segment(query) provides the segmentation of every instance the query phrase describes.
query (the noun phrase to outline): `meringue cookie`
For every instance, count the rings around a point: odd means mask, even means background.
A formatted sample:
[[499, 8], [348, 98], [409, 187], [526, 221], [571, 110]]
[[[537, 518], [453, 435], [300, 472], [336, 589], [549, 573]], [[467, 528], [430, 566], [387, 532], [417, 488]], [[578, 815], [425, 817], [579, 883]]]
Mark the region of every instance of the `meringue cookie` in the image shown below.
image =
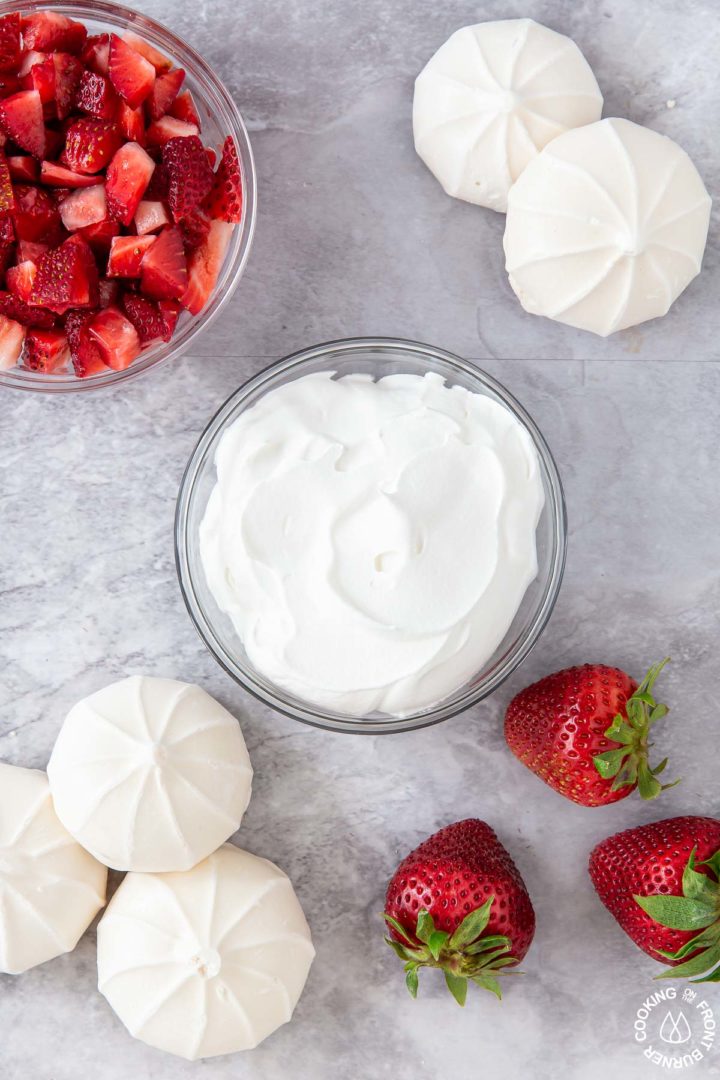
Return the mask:
[[47, 771], [58, 816], [70, 833], [98, 859], [116, 870], [159, 871], [188, 870], [222, 844], [239, 826], [251, 794], [252, 768], [238, 721], [199, 687], [165, 678], [131, 677], [109, 686], [78, 703], [67, 716], [52, 753]]
[[59, 821], [54, 811], [47, 778], [43, 772], [0, 763], [0, 973], [17, 974], [73, 949], [99, 909], [105, 904], [107, 870], [75, 842]]
[[603, 336], [663, 315], [700, 270], [709, 224], [711, 200], [691, 159], [674, 141], [656, 132], [626, 120], [613, 117], [557, 137], [528, 167], [510, 191], [504, 246], [510, 283], [525, 310]]
[[189, 872], [170, 874], [128, 874], [113, 898], [98, 928], [98, 986], [130, 1034], [150, 1045], [191, 1060], [253, 1048], [290, 1019], [302, 991], [315, 953], [307, 923], [291, 882], [278, 866], [227, 844]]
[[416, 151], [449, 195], [502, 212], [506, 210], [508, 189], [541, 148], [566, 130], [599, 120], [604, 102], [594, 75], [578, 46], [569, 38], [526, 18], [477, 24], [457, 30], [433, 56], [416, 80], [413, 110], [413, 125]]

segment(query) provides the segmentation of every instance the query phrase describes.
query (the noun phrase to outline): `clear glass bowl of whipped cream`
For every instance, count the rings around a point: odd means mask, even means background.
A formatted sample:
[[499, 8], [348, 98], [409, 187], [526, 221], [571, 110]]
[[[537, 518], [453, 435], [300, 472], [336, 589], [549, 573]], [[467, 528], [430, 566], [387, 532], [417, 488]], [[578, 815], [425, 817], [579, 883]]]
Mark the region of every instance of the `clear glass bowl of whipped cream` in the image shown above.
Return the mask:
[[566, 553], [566, 515], [561, 480], [546, 442], [528, 413], [497, 381], [452, 353], [410, 341], [377, 338], [332, 342], [289, 356], [254, 377], [229, 398], [206, 427], [188, 463], [179, 494], [175, 530], [177, 568], [185, 604], [205, 644], [231, 677], [264, 703], [302, 722], [344, 732], [389, 733], [431, 725], [466, 709], [492, 693], [526, 657], [547, 624], [561, 585]]

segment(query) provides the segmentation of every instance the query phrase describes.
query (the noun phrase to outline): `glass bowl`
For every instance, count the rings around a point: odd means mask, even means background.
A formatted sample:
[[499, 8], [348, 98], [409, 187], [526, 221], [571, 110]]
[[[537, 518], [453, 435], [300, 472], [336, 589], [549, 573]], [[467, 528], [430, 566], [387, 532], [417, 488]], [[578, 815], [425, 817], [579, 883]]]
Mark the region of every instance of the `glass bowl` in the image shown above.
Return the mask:
[[26, 390], [48, 392], [88, 391], [110, 386], [134, 378], [187, 350], [201, 331], [211, 323], [231, 297], [246, 264], [254, 231], [256, 214], [256, 183], [254, 162], [248, 135], [241, 115], [232, 98], [210, 66], [194, 49], [161, 24], [130, 8], [103, 0], [67, 0], [55, 4], [34, 0], [23, 3], [0, 0], [0, 16], [19, 10], [26, 14], [45, 9], [56, 11], [86, 24], [90, 33], [132, 31], [145, 39], [187, 72], [183, 88], [191, 91], [201, 119], [203, 142], [219, 154], [226, 136], [232, 135], [236, 143], [241, 165], [243, 192], [243, 218], [234, 230], [214, 292], [202, 312], [197, 317], [183, 311], [171, 341], [147, 348], [126, 370], [104, 372], [82, 379], [69, 372], [53, 374], [37, 373], [18, 367], [0, 371], [0, 385]]
[[[566, 511], [559, 473], [546, 442], [530, 416], [506, 389], [487, 374], [453, 354], [423, 344], [396, 339], [370, 338], [330, 342], [292, 355], [270, 366], [235, 392], [210, 421], [191, 456], [180, 487], [175, 524], [176, 561], [181, 590], [191, 618], [208, 649], [233, 679], [263, 702], [298, 721], [340, 732], [393, 733], [432, 725], [466, 709], [492, 693], [526, 657], [545, 628], [557, 598], [563, 574], [566, 551]], [[538, 576], [530, 585], [507, 634], [492, 657], [474, 677], [439, 704], [401, 717], [377, 713], [359, 717], [325, 709], [297, 698], [267, 679], [251, 665], [229, 617], [219, 609], [207, 585], [199, 553], [199, 529], [216, 477], [214, 462], [219, 439], [230, 425], [265, 394], [283, 384], [316, 371], [333, 371], [340, 375], [365, 371], [377, 378], [390, 374], [438, 372], [448, 383], [488, 396], [505, 406], [527, 428], [538, 455], [546, 502], [537, 529]]]

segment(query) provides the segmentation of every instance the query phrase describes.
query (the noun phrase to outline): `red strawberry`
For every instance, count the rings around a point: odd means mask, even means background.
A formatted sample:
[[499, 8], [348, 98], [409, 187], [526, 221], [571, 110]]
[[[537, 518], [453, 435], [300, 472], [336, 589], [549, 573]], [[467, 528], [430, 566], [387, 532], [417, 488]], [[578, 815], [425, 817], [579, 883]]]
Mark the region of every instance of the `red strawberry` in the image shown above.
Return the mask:
[[166, 170], [162, 162], [157, 163], [146, 192], [145, 197], [149, 200], [158, 200], [166, 202], [169, 189], [169, 178]]
[[0, 315], [0, 369], [8, 369], [13, 367], [17, 364], [22, 352], [26, 334], [26, 328], [10, 318]]
[[171, 116], [179, 120], [196, 127], [199, 133], [201, 126], [201, 121], [191, 93], [188, 89], [179, 94], [171, 106], [169, 110]]
[[73, 311], [67, 313], [65, 328], [69, 345], [73, 368], [77, 377], [84, 378], [99, 373], [107, 369], [101, 350], [89, 333], [88, 328], [95, 314], [94, 312]]
[[[74, 188], [79, 188], [102, 184], [103, 178], [99, 175], [77, 173], [54, 162], [42, 161], [40, 171], [41, 182], [47, 186]], [[22, 159], [31, 161], [35, 159]]]
[[658, 977], [704, 976], [695, 981], [720, 981], [720, 877], [720, 820], [706, 817], [687, 816], [664, 820], [624, 831], [600, 842], [590, 854], [589, 873], [600, 899], [622, 928], [639, 947], [655, 959], [669, 962], [672, 966]]
[[155, 164], [143, 148], [136, 143], [130, 142], [121, 147], [114, 156], [106, 172], [106, 191], [110, 216], [125, 226], [129, 226], [144, 195], [153, 172]]
[[115, 89], [131, 108], [137, 108], [151, 93], [155, 80], [155, 68], [138, 51], [116, 35], [111, 33], [110, 42], [109, 67], [108, 71], [110, 79]]
[[139, 336], [133, 324], [116, 308], [111, 306], [94, 315], [88, 326], [88, 332], [99, 348], [106, 364], [116, 370], [123, 370], [128, 367], [141, 351]]
[[27, 304], [14, 294], [6, 291], [0, 291], [0, 312], [3, 316], [19, 322], [25, 326], [49, 329], [55, 325], [57, 318], [54, 313], [44, 308]]
[[190, 136], [183, 138], [173, 138], [164, 145], [162, 151], [162, 160], [168, 175], [169, 184], [168, 193], [168, 201], [175, 221], [180, 220], [199, 206], [208, 194], [213, 185], [213, 174], [199, 136]]
[[25, 49], [44, 51], [62, 51], [74, 54], [81, 53], [86, 41], [87, 31], [84, 25], [56, 12], [46, 10], [24, 17], [22, 21], [22, 34]]
[[18, 239], [51, 243], [58, 243], [62, 235], [61, 223], [59, 213], [53, 201], [47, 193], [41, 189], [30, 185], [15, 184], [16, 209], [12, 213], [15, 230]]
[[145, 139], [145, 133], [144, 116], [142, 106], [132, 110], [125, 102], [121, 102], [119, 108], [117, 115], [117, 123], [120, 129], [127, 140], [136, 142], [143, 146]]
[[92, 249], [100, 254], [104, 255], [109, 251], [112, 239], [119, 235], [120, 227], [117, 222], [108, 219], [97, 223], [84, 227], [79, 230], [79, 234], [85, 239]]
[[39, 168], [37, 160], [31, 156], [19, 155], [15, 155], [7, 157], [8, 167], [12, 181], [31, 182], [37, 181], [39, 174]]
[[651, 726], [668, 713], [667, 706], [656, 704], [651, 692], [655, 681], [667, 660], [652, 668], [640, 686], [621, 670], [596, 664], [567, 669], [546, 677], [518, 694], [509, 705], [505, 720], [505, 737], [514, 755], [551, 787], [569, 799], [584, 806], [601, 806], [624, 798], [637, 788], [644, 799], [655, 798], [664, 788], [657, 778], [667, 763], [667, 759], [652, 770], [648, 763], [648, 738]]
[[207, 240], [210, 230], [211, 220], [205, 211], [201, 208], [197, 209], [182, 219], [179, 225], [183, 235], [183, 239], [187, 250], [191, 252], [202, 246]]
[[15, 206], [15, 198], [8, 163], [4, 153], [0, 148], [0, 213], [5, 213], [14, 210]]
[[179, 92], [185, 77], [184, 69], [177, 68], [156, 77], [152, 92], [148, 100], [148, 109], [151, 119], [157, 121], [169, 111]]
[[96, 224], [107, 219], [107, 206], [104, 185], [98, 184], [91, 187], [81, 188], [75, 191], [64, 200], [60, 208], [61, 218], [64, 226], [69, 232], [73, 232], [84, 227]]
[[45, 158], [48, 160], [53, 160], [60, 156], [65, 140], [65, 128], [54, 128], [46, 125], [45, 132]]
[[188, 287], [180, 302], [194, 315], [199, 314], [206, 304], [215, 288], [218, 279], [233, 230], [233, 226], [228, 223], [220, 221], [213, 221], [206, 240], [201, 246], [191, 253], [188, 262]]
[[21, 22], [21, 17], [19, 13], [11, 13], [0, 18], [0, 71], [7, 71], [16, 72], [19, 65], [21, 54], [21, 42], [20, 38]]
[[158, 74], [168, 71], [172, 66], [171, 60], [153, 46], [145, 39], [129, 31], [124, 34], [124, 42], [131, 47], [150, 63]]
[[82, 237], [75, 235], [60, 246], [40, 258], [37, 265], [37, 274], [34, 285], [32, 302], [61, 314], [71, 308], [94, 307], [97, 301], [97, 268], [91, 249]]
[[188, 286], [188, 276], [186, 258], [180, 232], [176, 227], [162, 231], [143, 258], [142, 265], [141, 291], [148, 297], [155, 299], [177, 299], [183, 296]]
[[34, 371], [49, 373], [57, 371], [65, 367], [70, 357], [68, 341], [64, 330], [52, 329], [45, 330], [39, 329], [32, 329], [27, 332], [25, 343], [25, 351], [23, 359], [24, 366]]
[[41, 97], [37, 90], [23, 90], [0, 101], [0, 127], [18, 146], [41, 159], [45, 156], [46, 138]]
[[6, 276], [6, 284], [11, 293], [22, 302], [28, 304], [32, 301], [34, 286], [37, 274], [37, 264], [32, 260], [25, 260], [7, 269]]
[[98, 305], [101, 310], [110, 306], [117, 306], [121, 298], [122, 291], [119, 281], [106, 278], [101, 278], [98, 287]]
[[228, 222], [239, 223], [242, 218], [242, 182], [237, 150], [233, 137], [229, 136], [225, 140], [220, 164], [216, 173], [213, 186], [205, 205], [210, 216]]
[[[20, 80], [15, 76], [0, 72], [0, 98], [4, 98], [21, 90], [22, 88]], [[6, 136], [0, 132], [0, 138], [5, 142]]]
[[143, 200], [139, 205], [135, 215], [135, 228], [139, 236], [156, 231], [166, 225], [170, 224], [170, 219], [163, 202], [157, 201]]
[[52, 56], [47, 56], [38, 62], [33, 64], [27, 73], [22, 78], [21, 83], [24, 90], [37, 90], [44, 106], [55, 101], [55, 66]]
[[151, 123], [146, 132], [147, 145], [151, 147], [161, 147], [171, 139], [195, 136], [199, 135], [199, 129], [196, 125], [182, 121], [167, 115], [158, 120]]
[[160, 300], [157, 304], [159, 310], [165, 322], [167, 330], [167, 341], [171, 338], [182, 310], [182, 306], [178, 301], [170, 300]]
[[156, 241], [155, 236], [118, 236], [112, 240], [107, 269], [107, 277], [137, 278], [141, 277], [141, 266], [144, 256], [148, 250]]
[[104, 120], [82, 118], [75, 121], [68, 127], [62, 159], [63, 163], [76, 172], [87, 173], [96, 173], [103, 169], [123, 145], [122, 134], [114, 123]]
[[162, 342], [170, 341], [174, 327], [160, 308], [160, 304], [172, 303], [168, 301], [162, 301], [156, 304], [142, 296], [127, 292], [123, 297], [123, 306], [127, 315], [137, 330], [143, 348]]
[[68, 117], [73, 108], [77, 90], [84, 72], [81, 64], [77, 58], [68, 53], [55, 53], [52, 58], [55, 71], [55, 97], [58, 119], [63, 120]]
[[119, 100], [108, 77], [86, 70], [82, 74], [76, 94], [76, 108], [96, 118], [110, 120], [114, 119], [118, 111], [119, 105]]
[[35, 241], [19, 240], [17, 246], [17, 255], [16, 262], [20, 263], [27, 260], [37, 262], [40, 256], [49, 250], [49, 245]]
[[413, 996], [417, 993], [419, 968], [426, 967], [442, 968], [448, 987], [460, 1005], [464, 1004], [469, 979], [501, 997], [497, 976], [523, 959], [534, 937], [535, 919], [533, 908], [522, 878], [509, 855], [490, 826], [476, 819], [469, 819], [445, 827], [427, 839], [401, 862], [387, 888], [384, 916], [391, 932], [386, 940], [405, 964], [407, 986]]
[[107, 75], [109, 66], [110, 37], [108, 32], [88, 37], [81, 55], [82, 64], [90, 70], [102, 75]]

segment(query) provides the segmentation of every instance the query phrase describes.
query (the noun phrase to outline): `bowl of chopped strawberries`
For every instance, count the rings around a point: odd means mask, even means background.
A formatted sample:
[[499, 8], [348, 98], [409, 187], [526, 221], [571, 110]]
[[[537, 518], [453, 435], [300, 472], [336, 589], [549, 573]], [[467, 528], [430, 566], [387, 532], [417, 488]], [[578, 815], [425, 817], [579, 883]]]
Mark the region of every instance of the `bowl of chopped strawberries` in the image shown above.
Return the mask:
[[69, 0], [52, 8], [31, 1], [23, 6], [0, 1], [0, 385], [51, 393], [100, 388], [133, 377], [184, 351], [230, 298], [247, 261], [255, 222], [255, 173], [249, 138], [236, 105], [206, 61], [171, 31], [134, 10], [100, 0]]

